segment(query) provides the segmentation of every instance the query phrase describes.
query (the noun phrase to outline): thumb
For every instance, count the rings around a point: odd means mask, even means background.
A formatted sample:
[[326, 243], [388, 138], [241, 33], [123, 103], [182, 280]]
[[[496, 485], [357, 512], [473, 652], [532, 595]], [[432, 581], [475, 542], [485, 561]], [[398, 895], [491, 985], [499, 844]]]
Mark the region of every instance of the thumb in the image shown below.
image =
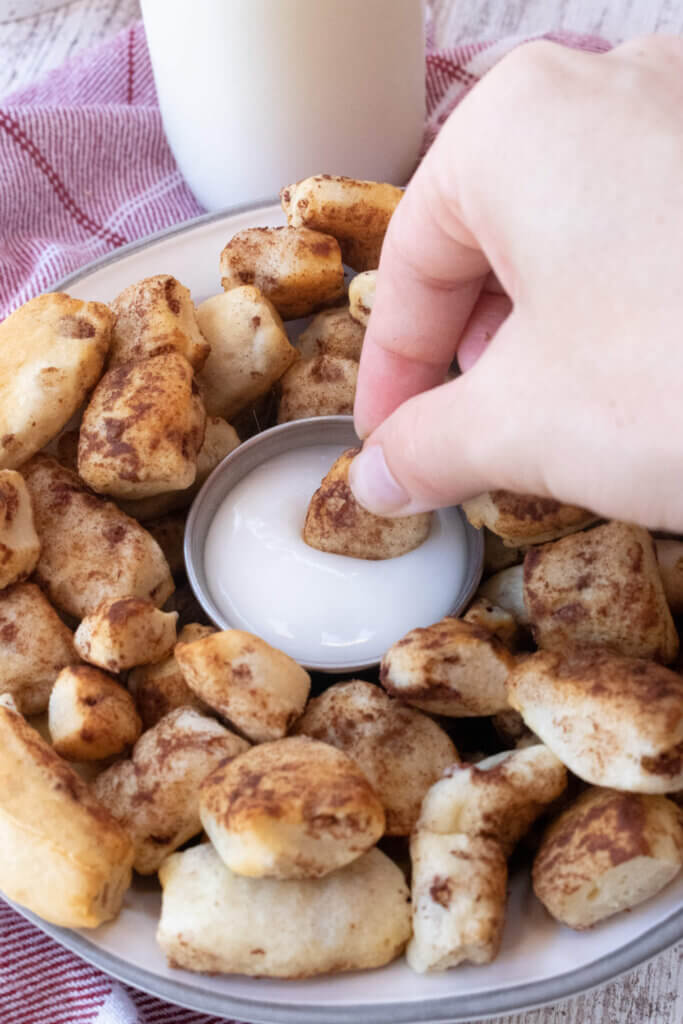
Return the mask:
[[[520, 452], [528, 450], [525, 409], [509, 387], [510, 376], [501, 374], [500, 360], [494, 354], [507, 330], [507, 323], [498, 332], [495, 342], [472, 369], [457, 379], [411, 398], [398, 407], [366, 440], [362, 450], [351, 464], [349, 478], [354, 495], [361, 505], [377, 515], [402, 516], [456, 504], [496, 487], [508, 487], [513, 480], [515, 490], [543, 487], [532, 465], [525, 465]], [[505, 381], [505, 387], [496, 386], [498, 381]]]

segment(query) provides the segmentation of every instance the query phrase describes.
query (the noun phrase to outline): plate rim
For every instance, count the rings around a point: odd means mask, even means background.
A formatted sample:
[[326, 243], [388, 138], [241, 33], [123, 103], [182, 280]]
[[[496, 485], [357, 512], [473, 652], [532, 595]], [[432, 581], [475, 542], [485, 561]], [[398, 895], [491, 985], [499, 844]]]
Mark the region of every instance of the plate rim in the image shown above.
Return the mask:
[[246, 213], [280, 205], [279, 196], [271, 196], [255, 201], [246, 202], [196, 216], [132, 241], [85, 264], [61, 278], [49, 287], [49, 291], [61, 291], [71, 285], [78, 283], [84, 278], [131, 255], [137, 251], [145, 249], [168, 238], [195, 230], [201, 226]]
[[256, 1024], [356, 1024], [360, 1013], [363, 1024], [452, 1024], [538, 1008], [553, 1002], [567, 999], [614, 980], [674, 945], [683, 937], [683, 906], [622, 947], [586, 965], [545, 980], [512, 985], [490, 992], [436, 997], [409, 1004], [399, 1002], [355, 1003], [340, 1007], [322, 1003], [289, 1005], [260, 998], [254, 999], [208, 991], [179, 980], [169, 979], [126, 961], [114, 954], [100, 948], [79, 932], [53, 925], [3, 896], [9, 905], [61, 945], [111, 976], [157, 997], [193, 1010]]
[[[263, 1024], [355, 1024], [360, 1012], [365, 1024], [436, 1024], [477, 1019], [536, 1008], [558, 1000], [567, 999], [613, 980], [675, 945], [683, 939], [683, 907], [676, 908], [667, 917], [621, 947], [583, 966], [545, 980], [518, 984], [483, 993], [431, 997], [414, 1004], [391, 1002], [372, 1004], [354, 1003], [340, 1008], [323, 1004], [287, 1005], [266, 1000], [224, 995], [161, 976], [98, 947], [84, 935], [46, 922], [1, 894], [3, 899], [19, 913], [62, 946], [114, 978], [160, 998], [196, 1011], [214, 1014], [225, 1018], [236, 1017]], [[203, 214], [137, 239], [74, 270], [51, 286], [51, 291], [62, 291], [96, 272], [167, 239], [193, 231], [202, 226], [251, 212], [279, 205], [279, 196], [273, 196]]]

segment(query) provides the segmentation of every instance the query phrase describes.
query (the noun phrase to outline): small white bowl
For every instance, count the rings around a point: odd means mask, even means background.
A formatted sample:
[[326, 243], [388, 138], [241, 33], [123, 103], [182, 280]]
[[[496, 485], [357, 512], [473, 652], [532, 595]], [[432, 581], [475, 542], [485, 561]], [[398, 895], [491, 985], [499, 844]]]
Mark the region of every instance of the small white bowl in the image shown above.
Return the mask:
[[[221, 629], [233, 628], [236, 624], [230, 621], [217, 606], [212, 596], [205, 573], [204, 547], [209, 528], [218, 509], [230, 490], [255, 468], [268, 460], [289, 450], [328, 443], [351, 448], [359, 444], [351, 416], [327, 416], [294, 421], [265, 430], [242, 444], [224, 459], [207, 480], [194, 501], [187, 521], [184, 551], [188, 578], [195, 595], [210, 620]], [[462, 520], [467, 544], [465, 573], [461, 586], [453, 596], [450, 614], [459, 614], [471, 599], [478, 586], [482, 573], [484, 548], [482, 534], [471, 526], [460, 508], [452, 508], [451, 513]], [[361, 663], [341, 660], [309, 663], [305, 666], [311, 670], [329, 673], [345, 673], [373, 668], [378, 662], [374, 659]]]

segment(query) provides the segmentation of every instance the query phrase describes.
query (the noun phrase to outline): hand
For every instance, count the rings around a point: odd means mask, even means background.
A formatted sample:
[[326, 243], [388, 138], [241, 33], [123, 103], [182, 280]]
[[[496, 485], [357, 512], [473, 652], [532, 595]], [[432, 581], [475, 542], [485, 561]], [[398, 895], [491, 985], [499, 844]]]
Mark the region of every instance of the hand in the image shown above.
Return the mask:
[[[588, 55], [543, 41], [521, 46], [498, 64], [455, 110], [414, 177], [391, 222], [382, 252], [375, 303], [362, 354], [355, 409], [356, 429], [367, 442], [350, 469], [353, 491], [364, 506], [379, 514], [406, 514], [455, 503], [495, 487], [528, 492], [587, 507], [599, 514], [666, 529], [683, 531], [683, 40], [661, 36], [635, 40], [604, 55]], [[464, 375], [441, 384], [456, 352]], [[507, 297], [486, 291], [491, 280]]]

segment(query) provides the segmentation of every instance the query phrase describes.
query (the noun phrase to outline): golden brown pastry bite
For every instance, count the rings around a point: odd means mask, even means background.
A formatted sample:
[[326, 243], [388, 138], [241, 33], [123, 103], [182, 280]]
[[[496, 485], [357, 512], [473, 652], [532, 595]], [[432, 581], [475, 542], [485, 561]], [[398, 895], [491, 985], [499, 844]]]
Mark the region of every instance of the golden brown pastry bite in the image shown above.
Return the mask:
[[290, 343], [280, 316], [273, 304], [257, 287], [248, 285], [234, 288], [204, 301], [198, 308], [197, 315], [203, 332], [211, 344], [211, 354], [197, 378], [207, 411], [211, 415], [231, 419], [245, 407], [270, 391], [273, 385], [298, 358], [298, 352]]
[[358, 362], [344, 357], [323, 353], [295, 363], [284, 375], [279, 382], [280, 395], [277, 420], [279, 424], [305, 418], [332, 415], [350, 415], [353, 411], [358, 372]]
[[376, 516], [365, 509], [356, 501], [349, 484], [349, 467], [360, 449], [348, 449], [335, 461], [309, 503], [302, 538], [310, 546], [326, 552], [360, 558], [376, 560], [397, 557], [414, 549], [424, 542], [430, 534], [432, 517], [431, 512], [397, 518]]
[[566, 789], [568, 771], [558, 758], [543, 744], [537, 743], [524, 749], [508, 751], [487, 758], [475, 764], [453, 764], [425, 795], [417, 829], [442, 834], [463, 833], [476, 837], [493, 840], [500, 844], [506, 857], [510, 855], [515, 845], [547, 807]]
[[336, 747], [354, 760], [363, 771], [385, 809], [387, 835], [405, 836], [410, 834], [418, 818], [422, 801], [427, 791], [447, 767], [458, 760], [458, 753], [450, 738], [438, 724], [426, 715], [387, 696], [379, 686], [359, 680], [332, 685], [319, 696], [309, 701], [304, 714], [294, 725], [291, 733], [311, 737]]
[[143, 498], [192, 486], [196, 476], [198, 455], [204, 438], [206, 414], [194, 382], [192, 369], [187, 360], [175, 351], [138, 361], [127, 363], [107, 372], [96, 388], [84, 413], [79, 435], [78, 474], [93, 490], [120, 498]]
[[611, 789], [591, 788], [585, 792], [547, 828], [533, 865], [533, 884], [536, 895], [553, 917], [573, 929], [585, 929], [610, 916], [633, 907], [655, 895], [675, 877], [683, 866], [683, 818], [675, 804], [664, 797], [621, 792]]
[[507, 873], [506, 859], [499, 844], [489, 839], [463, 834], [444, 835], [418, 829], [411, 838], [412, 888], [412, 916], [413, 936], [409, 943], [406, 954], [408, 965], [418, 973], [442, 971], [464, 962], [479, 964], [491, 963], [499, 951], [505, 916]]
[[52, 746], [59, 755], [71, 761], [99, 761], [122, 752], [139, 738], [142, 725], [132, 697], [120, 683], [90, 665], [72, 665], [61, 670], [51, 690], [48, 708], [48, 723]]
[[[159, 662], [134, 668], [129, 674], [127, 685], [134, 698], [145, 728], [149, 729], [171, 711], [184, 706], [191, 707], [198, 711], [207, 712], [209, 708], [189, 687], [173, 653]], [[178, 643], [188, 643], [210, 635], [217, 631], [212, 627], [196, 623], [192, 623], [185, 626], [178, 635]]]
[[231, 758], [247, 749], [249, 744], [214, 720], [190, 708], [182, 707], [170, 713], [139, 738], [129, 760], [119, 761], [97, 776], [93, 784], [95, 796], [121, 824], [132, 838], [135, 848], [134, 869], [142, 874], [153, 874], [169, 854], [201, 831], [199, 812], [199, 792], [202, 781], [223, 758]]
[[76, 649], [83, 660], [111, 672], [119, 672], [141, 665], [161, 661], [171, 653], [176, 642], [177, 611], [164, 612], [147, 599], [128, 597], [103, 602], [93, 611], [84, 617], [76, 631], [74, 639]]
[[0, 323], [0, 468], [18, 468], [59, 433], [83, 402], [101, 374], [109, 347], [113, 315], [106, 305], [74, 299], [63, 293], [50, 293], [35, 297]]
[[403, 190], [391, 184], [359, 180], [346, 177], [323, 174], [307, 178], [281, 190], [281, 204], [290, 225], [313, 228], [334, 236], [340, 243], [344, 263], [358, 271], [365, 271], [378, 267], [383, 240], [391, 217], [403, 195]]
[[134, 851], [131, 839], [120, 825], [95, 798], [87, 785], [24, 720], [14, 707], [10, 695], [0, 695], [0, 888], [6, 896], [54, 924], [75, 928], [91, 928], [114, 918], [119, 912], [123, 897], [130, 884]]
[[613, 520], [606, 524], [530, 550], [524, 560], [524, 602], [537, 644], [544, 649], [561, 651], [580, 646], [601, 646], [631, 657], [652, 658], [667, 664], [677, 656], [679, 642], [663, 588], [653, 541], [646, 529]]
[[273, 304], [281, 317], [286, 320], [307, 316], [321, 309], [338, 303], [344, 295], [344, 273], [339, 245], [332, 236], [307, 229], [306, 227], [249, 228], [237, 233], [223, 249], [220, 259], [220, 270], [224, 291], [252, 284]]
[[384, 832], [385, 817], [383, 808], [363, 772], [346, 754], [332, 746], [303, 736], [296, 736], [256, 746], [226, 763], [221, 763], [201, 784], [200, 815], [203, 826], [223, 862], [234, 873], [256, 878], [266, 877], [284, 879], [318, 878], [345, 866], [372, 847]]
[[602, 649], [585, 649], [566, 653], [543, 651], [529, 656], [518, 664], [506, 680], [510, 705], [521, 713], [526, 724], [574, 774], [593, 784], [635, 792], [664, 793], [683, 788], [683, 677], [651, 661], [624, 657]]
[[579, 507], [563, 504], [553, 499], [503, 490], [494, 490], [464, 502], [463, 508], [471, 524], [478, 529], [483, 527], [502, 538], [505, 543], [513, 547], [542, 543], [554, 540], [586, 527], [598, 518], [592, 513]]
[[513, 655], [499, 638], [489, 631], [464, 620], [448, 616], [429, 627], [414, 629], [390, 648], [381, 659], [380, 681], [389, 694], [425, 711], [455, 717], [492, 715], [508, 707], [505, 680], [516, 663]]
[[318, 879], [284, 880], [238, 876], [226, 868], [211, 844], [206, 843], [171, 856], [162, 864], [159, 874], [163, 890], [162, 913], [156, 937], [171, 966], [197, 971], [267, 977], [300, 979], [321, 974], [370, 969], [385, 965], [400, 955], [410, 935], [409, 892], [400, 868], [376, 848], [339, 870]]
[[201, 333], [189, 290], [171, 275], [161, 274], [146, 278], [125, 288], [109, 305], [115, 318], [112, 331], [109, 369], [114, 368], [132, 360], [139, 360], [174, 351], [183, 356], [196, 371], [203, 365], [209, 353], [210, 346]]
[[310, 689], [310, 678], [307, 672], [284, 652], [272, 647], [259, 637], [245, 631], [230, 629], [187, 643], [177, 643], [174, 654], [188, 685], [197, 696], [254, 742], [259, 743], [284, 737], [292, 723], [303, 711]]
[[32, 583], [19, 583], [0, 591], [0, 691], [11, 694], [20, 713], [33, 716], [46, 710], [51, 689], [60, 671], [66, 666], [79, 661], [71, 630], [64, 624], [39, 587]]
[[40, 543], [35, 527], [30, 497], [24, 479], [18, 472], [11, 470], [0, 470], [0, 589], [29, 576], [37, 564], [40, 552]]
[[34, 577], [56, 606], [76, 618], [82, 618], [104, 601], [129, 596], [148, 598], [160, 607], [173, 592], [174, 586], [168, 565], [158, 544], [137, 522], [126, 515], [113, 503], [91, 493], [77, 476], [53, 459], [43, 456], [36, 456], [21, 469], [31, 496], [36, 528], [41, 542], [41, 551]]
[[240, 444], [240, 438], [233, 426], [220, 417], [206, 416], [204, 439], [197, 455], [195, 482], [190, 487], [177, 491], [170, 491], [145, 498], [125, 500], [119, 498], [118, 505], [128, 515], [144, 523], [154, 520], [189, 507], [193, 499], [210, 474], [223, 459]]
[[297, 347], [303, 359], [310, 359], [320, 355], [334, 356], [359, 362], [365, 331], [352, 317], [348, 306], [340, 306], [322, 312], [316, 315], [297, 340]]
[[538, 743], [523, 750], [508, 751], [483, 760], [474, 765], [452, 765], [427, 793], [410, 843], [413, 883], [413, 937], [407, 951], [408, 964], [419, 973], [444, 970], [465, 961], [479, 964], [492, 962], [499, 950], [505, 914], [507, 871], [506, 859], [536, 819], [567, 787], [567, 770], [546, 747]]
[[374, 304], [376, 289], [377, 270], [370, 270], [356, 275], [349, 284], [349, 304], [351, 317], [362, 326], [367, 327]]

